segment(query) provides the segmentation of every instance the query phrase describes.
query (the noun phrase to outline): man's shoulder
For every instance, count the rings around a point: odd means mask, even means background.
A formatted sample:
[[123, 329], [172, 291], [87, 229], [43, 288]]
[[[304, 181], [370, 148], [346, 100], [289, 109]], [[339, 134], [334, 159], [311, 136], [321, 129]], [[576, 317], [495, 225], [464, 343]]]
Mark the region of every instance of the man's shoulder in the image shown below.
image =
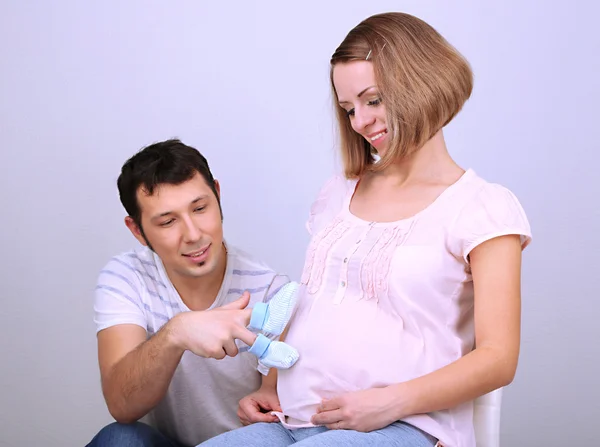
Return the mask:
[[106, 280], [110, 277], [118, 277], [122, 279], [129, 280], [140, 278], [143, 282], [160, 282], [158, 271], [157, 261], [151, 250], [145, 247], [138, 248], [123, 252], [110, 258], [102, 269], [99, 276], [99, 282]]
[[241, 293], [245, 290], [248, 290], [252, 296], [251, 300], [266, 301], [285, 284], [291, 281], [286, 274], [279, 272], [271, 267], [265, 262], [247, 252], [242, 249], [228, 245], [228, 252], [232, 263], [232, 267], [230, 271], [233, 290], [237, 293]]
[[276, 273], [267, 263], [239, 247], [228, 244], [227, 249], [229, 257], [233, 265], [232, 274], [239, 274], [239, 271], [245, 271], [251, 274], [255, 274]]
[[121, 265], [125, 267], [134, 267], [138, 268], [144, 266], [156, 267], [156, 263], [152, 254], [152, 251], [146, 247], [141, 247], [119, 253], [119, 254], [113, 256], [108, 260], [107, 265]]
[[161, 261], [152, 251], [145, 247], [123, 252], [110, 258], [98, 275], [94, 302], [95, 320], [97, 327], [97, 331], [113, 326], [123, 324], [135, 324], [145, 329], [150, 333], [154, 333], [170, 318], [172, 309], [179, 309], [179, 303], [172, 299], [159, 271], [157, 263]]

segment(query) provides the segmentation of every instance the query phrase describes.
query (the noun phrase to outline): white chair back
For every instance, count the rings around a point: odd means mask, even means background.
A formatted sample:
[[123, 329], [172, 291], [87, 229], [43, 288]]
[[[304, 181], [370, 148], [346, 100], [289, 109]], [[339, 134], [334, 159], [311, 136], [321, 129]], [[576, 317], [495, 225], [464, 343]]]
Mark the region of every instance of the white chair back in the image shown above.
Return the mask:
[[477, 447], [500, 447], [500, 422], [502, 394], [502, 387], [478, 398], [474, 402], [474, 424], [476, 443]]

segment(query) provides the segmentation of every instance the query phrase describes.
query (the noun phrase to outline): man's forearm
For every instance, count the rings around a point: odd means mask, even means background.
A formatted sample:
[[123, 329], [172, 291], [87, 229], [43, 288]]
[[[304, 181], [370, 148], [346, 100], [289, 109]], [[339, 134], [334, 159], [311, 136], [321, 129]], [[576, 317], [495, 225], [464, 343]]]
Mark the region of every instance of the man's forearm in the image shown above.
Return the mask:
[[175, 343], [174, 330], [175, 318], [163, 326], [153, 337], [142, 343], [113, 366], [103, 381], [102, 385], [104, 394], [110, 414], [119, 422], [126, 423], [134, 422], [145, 415], [158, 404], [165, 394], [173, 376], [174, 372], [182, 357], [184, 350]]

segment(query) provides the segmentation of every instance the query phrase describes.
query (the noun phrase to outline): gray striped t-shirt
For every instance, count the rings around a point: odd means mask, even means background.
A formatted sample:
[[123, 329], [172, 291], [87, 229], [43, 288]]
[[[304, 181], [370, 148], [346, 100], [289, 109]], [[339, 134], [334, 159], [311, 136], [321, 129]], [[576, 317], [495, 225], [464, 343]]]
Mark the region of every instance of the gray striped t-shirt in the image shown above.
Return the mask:
[[[258, 370], [266, 372], [257, 362], [256, 357], [244, 351], [233, 358], [227, 357], [222, 360], [204, 359], [186, 350], [176, 370], [165, 397], [143, 420], [157, 428], [168, 437], [185, 445], [194, 446], [207, 439], [221, 433], [241, 426], [236, 414], [239, 400], [260, 387], [261, 375]], [[144, 247], [113, 257], [99, 274], [95, 295], [94, 308], [97, 331], [120, 324], [135, 324], [145, 328], [149, 338], [175, 315], [181, 312], [189, 311], [170, 281], [159, 257], [148, 248]], [[284, 275], [279, 275], [265, 264], [256, 260], [246, 253], [228, 244], [227, 267], [222, 286], [211, 308], [218, 307], [235, 300], [246, 290], [251, 294], [250, 307], [255, 303], [269, 300], [289, 279]], [[242, 352], [246, 346], [239, 342]]]

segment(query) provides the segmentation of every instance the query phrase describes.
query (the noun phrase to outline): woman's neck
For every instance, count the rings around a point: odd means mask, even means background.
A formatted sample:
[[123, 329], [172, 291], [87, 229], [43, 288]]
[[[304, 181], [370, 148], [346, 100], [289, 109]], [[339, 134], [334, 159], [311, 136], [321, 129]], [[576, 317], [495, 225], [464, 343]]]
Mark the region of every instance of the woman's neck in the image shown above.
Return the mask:
[[464, 170], [458, 166], [450, 156], [446, 147], [442, 130], [440, 130], [421, 148], [408, 157], [398, 162], [391, 165], [383, 171], [372, 174], [398, 186], [424, 182], [444, 182], [448, 181], [451, 183], [463, 174]]

